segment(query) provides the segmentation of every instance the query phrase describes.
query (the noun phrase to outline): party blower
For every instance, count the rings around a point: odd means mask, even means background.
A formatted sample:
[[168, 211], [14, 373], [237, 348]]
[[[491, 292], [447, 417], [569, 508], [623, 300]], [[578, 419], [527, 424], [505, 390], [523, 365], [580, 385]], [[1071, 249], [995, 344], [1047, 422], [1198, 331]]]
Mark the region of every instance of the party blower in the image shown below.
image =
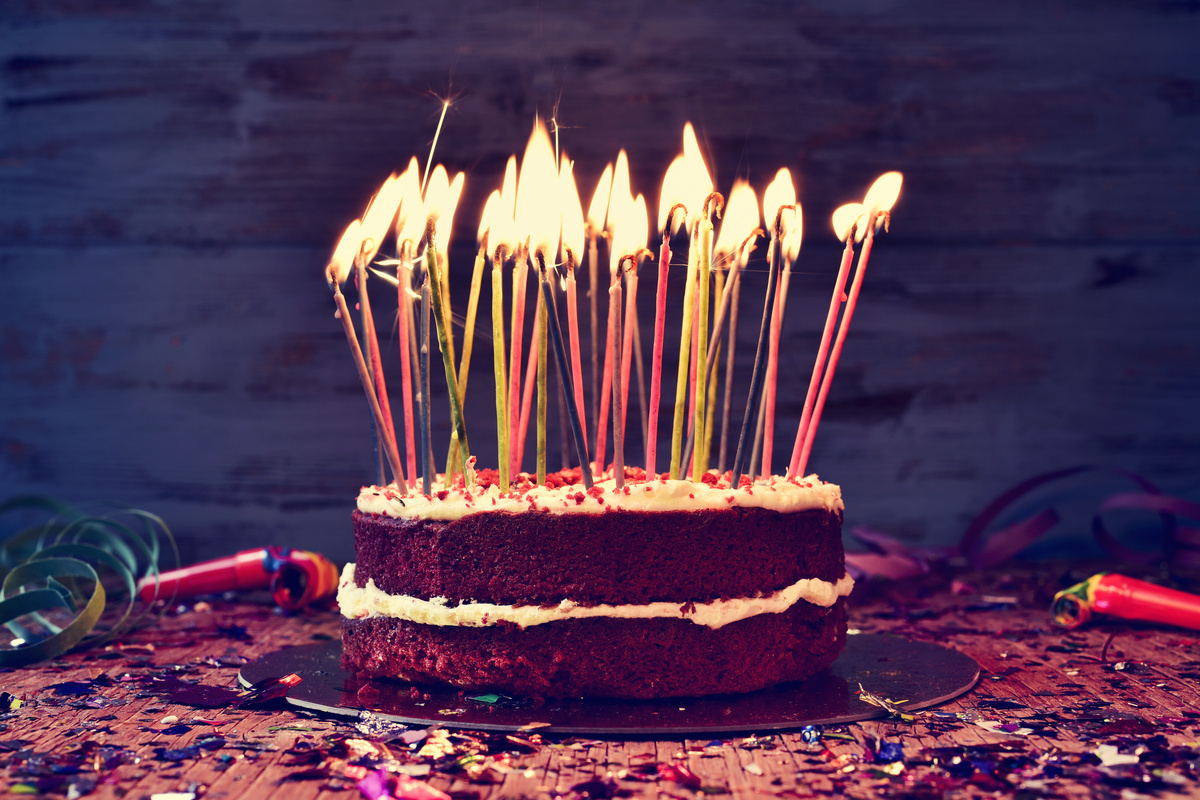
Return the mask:
[[1118, 574], [1099, 573], [1078, 584], [1056, 594], [1051, 607], [1052, 621], [1063, 627], [1074, 629], [1088, 622], [1094, 613], [1103, 613], [1124, 619], [1149, 621], [1200, 630], [1200, 596], [1171, 589]]
[[204, 594], [219, 594], [227, 591], [269, 589], [276, 603], [285, 610], [295, 610], [334, 596], [339, 581], [337, 567], [319, 553], [269, 545], [162, 573], [156, 581], [153, 577], [144, 578], [138, 585], [138, 596], [147, 603], [157, 599], [181, 598]]

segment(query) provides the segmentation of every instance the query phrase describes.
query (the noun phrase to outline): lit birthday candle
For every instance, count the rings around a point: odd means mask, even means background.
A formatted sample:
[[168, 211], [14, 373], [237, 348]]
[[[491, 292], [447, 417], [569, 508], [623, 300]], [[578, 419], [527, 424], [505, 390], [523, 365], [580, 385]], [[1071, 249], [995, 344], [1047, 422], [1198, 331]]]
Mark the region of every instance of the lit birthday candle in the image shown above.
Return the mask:
[[845, 307], [829, 359], [814, 406], [811, 419], [805, 432], [805, 438], [795, 472], [796, 475], [803, 475], [832, 381], [856, 307], [877, 227], [887, 225], [890, 218], [890, 212], [899, 196], [903, 178], [900, 172], [889, 172], [879, 177], [872, 185], [863, 201], [863, 212], [858, 224], [864, 231], [863, 243], [850, 291], [845, 302]]
[[811, 376], [791, 457], [788, 473], [788, 478], [797, 478], [804, 443], [820, 384], [841, 304], [845, 299], [845, 286], [854, 254], [854, 245], [859, 227], [859, 220], [864, 216], [862, 203], [850, 203], [840, 207], [832, 214], [832, 225], [836, 235], [845, 244], [813, 370]]
[[762, 410], [761, 473], [764, 477], [772, 475], [773, 444], [780, 338], [790, 280], [791, 266], [799, 252], [802, 235], [802, 210], [796, 199], [795, 189], [789, 171], [785, 168], [780, 170], [764, 194], [764, 218], [771, 219], [779, 217], [781, 228], [779, 246], [781, 265], [780, 281], [773, 310], [769, 338], [769, 349]]
[[696, 281], [700, 266], [700, 247], [698, 242], [704, 210], [705, 200], [712, 191], [712, 182], [704, 162], [691, 123], [686, 123], [683, 138], [687, 180], [685, 204], [689, 210], [687, 227], [690, 233], [688, 265], [683, 306], [683, 323], [681, 330], [673, 425], [670, 476], [674, 480], [680, 478], [687, 399], [689, 384], [689, 363], [691, 352]]
[[780, 209], [771, 224], [771, 236], [768, 254], [768, 280], [750, 385], [748, 398], [740, 431], [732, 469], [731, 486], [738, 487], [750, 460], [750, 450], [754, 440], [751, 430], [761, 398], [762, 386], [767, 364], [767, 342], [770, 321], [775, 303], [781, 259], [782, 219], [785, 209]]
[[[517, 253], [513, 284], [513, 323], [511, 329], [513, 357], [510, 361], [510, 412], [512, 416], [513, 434], [511, 443], [514, 475], [520, 470], [525, 434], [521, 424], [522, 408], [522, 391], [520, 370], [528, 273], [535, 252], [528, 243], [528, 237], [542, 225], [547, 199], [556, 196], [557, 164], [548, 134], [541, 121], [537, 120], [526, 146], [516, 181], [514, 212], [514, 220], [518, 238], [522, 240], [521, 252]], [[535, 365], [534, 352], [531, 347], [531, 364]]]
[[594, 192], [587, 214], [586, 232], [588, 244], [589, 286], [589, 301], [591, 337], [590, 341], [591, 355], [593, 430], [597, 427], [601, 375], [599, 358], [600, 346], [600, 337], [598, 313], [599, 301], [599, 263], [598, 240], [605, 232], [614, 167], [610, 162], [605, 168]]
[[[754, 191], [745, 181], [737, 181], [731, 192], [714, 251], [713, 263], [722, 262], [728, 265], [729, 273], [722, 292], [707, 351], [705, 373], [715, 383], [718, 346], [726, 318], [731, 319], [726, 369], [726, 378], [722, 437], [724, 441], [732, 399], [732, 382], [729, 378], [733, 371], [736, 334], [737, 308], [733, 298], [737, 297], [741, 271], [745, 266], [759, 233], [760, 211]], [[695, 436], [694, 430], [684, 450], [683, 461], [686, 462], [693, 451]]]
[[[443, 183], [437, 179], [438, 168], [436, 168], [427, 189], [425, 201], [427, 220], [425, 238], [425, 258], [433, 317], [436, 325], [439, 348], [442, 354], [444, 370], [449, 393], [453, 427], [452, 438], [452, 453], [457, 439], [457, 447], [465, 464], [470, 457], [465, 425], [465, 416], [456, 388], [458, 384], [453, 347], [451, 341], [449, 307], [442, 294], [445, 284], [445, 264], [438, 246], [438, 230], [442, 230], [449, 234], [450, 220], [463, 183], [457, 179], [458, 191], [447, 181]], [[467, 471], [464, 476], [468, 489], [473, 484], [472, 471]], [[448, 474], [451, 467], [447, 464]], [[450, 477], [447, 473], [447, 484]]]
[[[515, 211], [515, 223], [518, 237], [523, 237], [527, 245], [526, 264], [531, 264], [539, 251], [552, 255], [557, 253], [561, 224], [561, 213], [558, 207], [559, 191], [558, 167], [551, 142], [545, 129], [539, 122], [535, 126], [523, 159], [518, 180]], [[538, 409], [536, 426], [537, 444], [537, 471], [539, 484], [545, 481], [546, 410], [548, 401], [546, 384], [547, 332], [546, 311], [543, 298], [539, 292], [534, 337], [530, 350], [530, 361], [537, 366]], [[526, 403], [523, 409], [517, 452], [519, 458], [525, 437]], [[533, 387], [527, 378], [525, 389], [527, 397]], [[514, 339], [520, 334], [514, 329]]]
[[[386, 451], [388, 439], [395, 440], [395, 433], [368, 288], [368, 268], [391, 230], [401, 199], [402, 185], [397, 175], [393, 173], [388, 177], [370, 202], [362, 219], [361, 230], [362, 241], [360, 249], [354, 260], [358, 291], [363, 339], [366, 349], [365, 355], [371, 373], [385, 428], [377, 431], [381, 451]], [[380, 461], [380, 479], [382, 483], [382, 461]]]
[[633, 342], [634, 332], [637, 326], [637, 313], [638, 265], [641, 253], [649, 254], [645, 248], [648, 236], [648, 216], [644, 197], [640, 193], [632, 204], [625, 207], [622, 212], [622, 225], [628, 232], [623, 241], [624, 257], [633, 256], [623, 273], [625, 281], [625, 313], [621, 353], [622, 410], [620, 427], [623, 440], [628, 412], [631, 368], [634, 348]]
[[[382, 431], [386, 429], [371, 375], [350, 319], [349, 310], [339, 285], [348, 278], [356, 255], [362, 250], [361, 221], [355, 220], [346, 229], [324, 271], [333, 292], [340, 320], [356, 366], [377, 430]], [[384, 442], [385, 454], [398, 486], [407, 492], [407, 486], [398, 451], [394, 439]]]
[[[553, 286], [545, 262], [544, 251], [539, 251], [537, 256], [541, 279], [542, 292], [544, 304], [548, 311], [548, 337], [553, 347], [560, 377], [563, 382], [567, 383], [568, 368], [566, 350], [553, 293]], [[588, 463], [587, 447], [582, 426], [581, 409], [575, 404], [574, 395], [569, 386], [564, 386], [564, 396], [573, 439], [581, 470], [581, 479], [587, 489], [592, 489], [593, 480]], [[569, 260], [574, 260], [573, 251], [568, 250], [567, 256]]]
[[[574, 400], [583, 437], [585, 442], [587, 434], [583, 386], [583, 380], [575, 271], [578, 260], [583, 254], [586, 231], [581, 203], [573, 173], [573, 164], [564, 158], [560, 164], [560, 204], [562, 211], [562, 238], [563, 258], [566, 268], [565, 286], [570, 352], [571, 395]], [[582, 462], [586, 473], [588, 461], [586, 454], [581, 454]]]
[[[702, 216], [698, 224], [697, 245], [699, 249], [699, 268], [697, 284], [698, 292], [695, 317], [696, 321], [695, 339], [697, 348], [694, 359], [697, 366], [694, 378], [693, 401], [694, 410], [693, 431], [696, 441], [702, 442], [706, 440], [705, 422], [707, 418], [705, 407], [708, 393], [706, 388], [708, 340], [708, 325], [713, 226], [711, 218], [721, 216], [724, 200], [720, 193], [713, 192], [704, 200]], [[705, 469], [702, 458], [693, 458], [692, 480], [701, 481]]]
[[[448, 243], [453, 231], [453, 219], [464, 183], [464, 174], [459, 172], [451, 182], [446, 168], [439, 164], [430, 172], [424, 194], [424, 202], [428, 217], [431, 211], [437, 216], [436, 226], [439, 239]], [[440, 285], [433, 290], [441, 296], [442, 313], [450, 320], [452, 314], [448, 270], [441, 270], [438, 276]], [[457, 361], [456, 350], [452, 326], [447, 333], [447, 343], [451, 359]]]
[[648, 480], [657, 477], [657, 435], [661, 401], [661, 380], [667, 298], [668, 279], [671, 256], [670, 239], [686, 221], [687, 210], [682, 200], [686, 192], [686, 162], [682, 154], [674, 159], [664, 176], [660, 198], [658, 226], [661, 235], [654, 332], [652, 347], [651, 383], [646, 440], [646, 471]]
[[[439, 240], [445, 240], [448, 244], [453, 228], [453, 219], [462, 190], [465, 176], [459, 172], [452, 182], [444, 167], [438, 164], [429, 175], [424, 195], [427, 216], [437, 215], [436, 224]], [[437, 279], [439, 285], [431, 287], [433, 297], [438, 299], [440, 308], [433, 311], [435, 323], [439, 314], [448, 322], [444, 333], [438, 328], [439, 347], [453, 365], [457, 359], [453, 325], [449, 324], [453, 317], [449, 287], [448, 247], [443, 251], [439, 251], [440, 261], [431, 268], [432, 275]], [[462, 461], [458, 439], [452, 434], [446, 461], [445, 484], [451, 486], [455, 474], [461, 470]], [[456, 388], [459, 383], [449, 385], [450, 393], [456, 396], [460, 409], [463, 402], [462, 395]], [[457, 366], [454, 374], [459, 374]]]
[[[725, 370], [725, 379], [718, 461], [718, 470], [723, 473], [726, 465], [728, 431], [732, 402], [733, 379], [737, 347], [738, 298], [740, 294], [741, 274], [754, 248], [755, 234], [761, 221], [757, 198], [751, 186], [746, 181], [737, 181], [730, 194], [716, 247], [717, 252], [723, 255], [729, 266], [729, 271], [719, 313], [720, 317], [729, 316], [729, 329]], [[716, 335], [720, 334], [723, 321], [719, 318], [715, 328]]]
[[503, 311], [503, 254], [506, 250], [505, 239], [506, 233], [505, 226], [500, 222], [502, 199], [500, 190], [494, 190], [488, 198], [481, 216], [479, 235], [482, 259], [492, 261], [491, 306], [493, 354], [493, 370], [496, 391], [495, 402], [499, 456], [498, 483], [502, 491], [507, 492], [509, 483], [506, 442], [508, 429], [507, 416], [507, 376], [505, 365]]
[[[618, 155], [611, 188], [607, 216], [610, 258], [610, 276], [617, 273], [620, 260], [626, 248], [624, 237], [628, 235], [628, 226], [622, 227], [622, 215], [627, 206], [633, 202], [631, 192], [628, 159], [623, 149]], [[601, 381], [595, 455], [595, 471], [601, 474], [605, 469], [606, 441], [612, 396], [611, 391], [614, 367], [614, 349], [612, 337], [607, 336]], [[621, 308], [615, 308], [610, 302], [606, 329], [610, 334], [615, 320], [620, 318]], [[610, 280], [609, 299], [613, 297]]]
[[411, 317], [413, 256], [416, 252], [423, 230], [425, 215], [418, 174], [418, 162], [414, 156], [401, 177], [401, 203], [396, 222], [397, 261], [396, 272], [398, 299], [398, 336], [400, 346], [403, 414], [408, 475], [416, 477], [416, 452], [413, 407], [412, 374], [415, 366], [411, 356], [414, 333], [410, 324]]
[[512, 366], [505, 363], [505, 326], [503, 300], [503, 268], [508, 256], [519, 250], [513, 215], [515, 206], [516, 176], [516, 158], [511, 156], [507, 163], [503, 188], [498, 194], [499, 200], [493, 207], [489, 221], [490, 231], [489, 241], [492, 248], [492, 293], [493, 357], [495, 377], [496, 409], [500, 488], [507, 493], [511, 478], [511, 434], [508, 371]]

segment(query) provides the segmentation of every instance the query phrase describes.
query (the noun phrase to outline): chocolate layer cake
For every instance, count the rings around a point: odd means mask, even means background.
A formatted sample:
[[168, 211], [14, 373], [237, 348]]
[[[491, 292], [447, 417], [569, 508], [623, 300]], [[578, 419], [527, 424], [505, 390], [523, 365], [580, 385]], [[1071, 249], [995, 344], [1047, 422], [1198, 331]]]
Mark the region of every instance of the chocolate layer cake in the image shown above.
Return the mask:
[[846, 629], [844, 599], [853, 584], [844, 570], [840, 529], [842, 505], [838, 487], [810, 478], [793, 482], [780, 479], [734, 490], [715, 482], [653, 481], [615, 489], [610, 480], [589, 492], [571, 485], [501, 494], [493, 487], [441, 492], [431, 498], [372, 487], [363, 490], [354, 519], [358, 563], [346, 568], [338, 598], [343, 614], [343, 663], [347, 668], [418, 683], [446, 683], [466, 689], [554, 697], [582, 695], [645, 698], [749, 691], [809, 676], [827, 667], [843, 649]]

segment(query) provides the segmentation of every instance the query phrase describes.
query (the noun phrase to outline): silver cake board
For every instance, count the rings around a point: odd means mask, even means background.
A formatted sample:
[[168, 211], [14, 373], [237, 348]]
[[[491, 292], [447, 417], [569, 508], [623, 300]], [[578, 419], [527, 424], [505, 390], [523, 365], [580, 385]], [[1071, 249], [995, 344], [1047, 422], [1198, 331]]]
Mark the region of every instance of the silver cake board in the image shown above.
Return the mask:
[[890, 712], [860, 699], [860, 690], [899, 704], [905, 712], [926, 708], [954, 698], [972, 688], [980, 675], [980, 667], [971, 657], [939, 645], [882, 634], [849, 634], [845, 650], [828, 671], [806, 680], [746, 694], [655, 700], [577, 699], [542, 702], [438, 686], [416, 686], [396, 680], [369, 678], [342, 670], [340, 641], [286, 648], [261, 657], [243, 667], [238, 678], [244, 686], [296, 672], [303, 680], [288, 691], [287, 703], [300, 709], [354, 718], [366, 710], [385, 720], [410, 725], [510, 732], [533, 727], [542, 733], [605, 737], [665, 737], [696, 736], [718, 738], [730, 734], [789, 730], [811, 725], [831, 725], [884, 717]]

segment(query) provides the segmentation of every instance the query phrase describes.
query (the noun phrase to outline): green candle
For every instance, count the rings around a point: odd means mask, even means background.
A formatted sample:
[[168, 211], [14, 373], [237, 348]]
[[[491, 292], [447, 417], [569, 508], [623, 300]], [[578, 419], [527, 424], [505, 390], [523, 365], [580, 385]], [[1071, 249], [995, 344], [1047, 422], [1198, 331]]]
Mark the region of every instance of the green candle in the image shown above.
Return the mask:
[[[439, 347], [442, 353], [446, 380], [449, 387], [458, 386], [452, 347], [449, 342], [449, 323], [442, 297], [442, 287], [440, 274], [443, 268], [436, 244], [435, 220], [431, 217], [427, 223], [425, 236], [426, 244], [426, 259], [430, 274], [431, 301], [436, 324]], [[449, 391], [454, 430], [452, 435], [458, 439], [464, 463], [470, 456], [465, 426], [465, 421], [457, 391]], [[466, 486], [470, 488], [473, 482], [471, 472], [466, 472], [465, 477]]]
[[689, 381], [689, 364], [696, 275], [699, 267], [699, 238], [700, 220], [696, 221], [690, 239], [680, 341], [676, 394], [673, 423], [672, 452], [670, 467], [670, 479], [680, 479], [686, 404]]
[[[474, 264], [463, 339], [463, 348], [458, 374], [457, 392], [460, 405], [465, 405], [466, 390], [468, 381], [479, 298], [488, 244], [488, 235], [485, 231], [481, 238], [480, 246]], [[447, 459], [449, 473], [450, 465], [461, 466], [456, 440], [452, 440], [450, 452]]]
[[[705, 411], [707, 396], [706, 385], [707, 369], [709, 291], [709, 276], [711, 264], [713, 226], [711, 222], [711, 215], [714, 211], [719, 218], [724, 200], [719, 193], [712, 193], [705, 199], [703, 215], [699, 222], [698, 261], [698, 305], [697, 370], [694, 405], [695, 411], [693, 426], [695, 441], [702, 444], [706, 441], [705, 429], [706, 415]], [[697, 447], [693, 455], [692, 481], [700, 481], [704, 473], [703, 447]]]
[[509, 439], [507, 375], [505, 364], [505, 341], [503, 303], [502, 248], [497, 248], [493, 257], [492, 286], [492, 316], [493, 354], [496, 394], [495, 406], [496, 410], [498, 445], [499, 485], [502, 492], [508, 493], [510, 479], [509, 470]]

